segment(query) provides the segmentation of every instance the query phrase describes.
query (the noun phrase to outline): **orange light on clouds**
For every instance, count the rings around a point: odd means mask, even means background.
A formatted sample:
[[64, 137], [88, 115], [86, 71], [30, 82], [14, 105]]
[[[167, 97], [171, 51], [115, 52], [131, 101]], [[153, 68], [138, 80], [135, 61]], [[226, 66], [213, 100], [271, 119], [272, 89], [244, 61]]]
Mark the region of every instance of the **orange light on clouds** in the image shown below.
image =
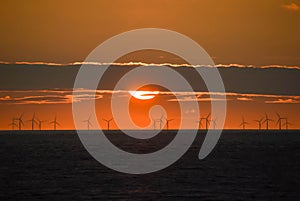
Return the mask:
[[153, 99], [158, 93], [159, 95], [159, 91], [129, 91], [130, 95], [137, 99], [142, 100], [146, 100]]

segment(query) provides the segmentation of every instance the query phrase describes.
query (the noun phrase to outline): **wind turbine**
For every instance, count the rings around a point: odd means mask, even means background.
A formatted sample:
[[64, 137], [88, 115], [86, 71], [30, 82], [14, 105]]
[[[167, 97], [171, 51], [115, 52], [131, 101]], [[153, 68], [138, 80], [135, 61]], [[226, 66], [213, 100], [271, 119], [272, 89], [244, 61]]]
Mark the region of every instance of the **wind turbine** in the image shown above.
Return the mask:
[[23, 117], [23, 112], [19, 117], [15, 119], [16, 121], [17, 119], [18, 123], [19, 130], [22, 130], [22, 125], [24, 125], [24, 123], [22, 119]]
[[245, 121], [244, 117], [242, 117], [242, 121], [240, 125], [241, 126], [243, 127], [243, 130], [245, 130], [245, 127], [248, 123], [249, 125], [249, 123]]
[[42, 130], [42, 123], [46, 122], [44, 119], [44, 121], [37, 119], [39, 130]]
[[262, 127], [262, 122], [264, 118], [262, 118], [258, 120], [253, 120], [258, 123], [258, 127], [260, 131]]
[[162, 129], [163, 119], [164, 116], [162, 115], [160, 119], [157, 119], [157, 122], [158, 120], [160, 127], [160, 131]]
[[112, 118], [108, 120], [107, 120], [103, 118], [103, 120], [107, 122], [107, 130], [110, 130], [110, 122], [114, 119]]
[[271, 119], [269, 119], [267, 113], [265, 113], [265, 120], [261, 123], [266, 123], [266, 130], [270, 129], [269, 128], [269, 121], [274, 121]]
[[169, 122], [173, 121], [175, 119], [169, 119], [165, 118], [166, 124], [166, 129], [169, 130]]
[[289, 121], [288, 123], [288, 118], [284, 118], [285, 122], [286, 130], [288, 130], [288, 126], [291, 125], [292, 125]]
[[16, 130], [13, 128], [17, 127], [17, 124], [15, 122], [17, 119], [16, 118], [12, 118], [12, 122], [8, 125], [12, 127], [12, 130]]
[[59, 127], [60, 125], [57, 121], [57, 116], [55, 116], [54, 121], [53, 121], [48, 124], [53, 124], [54, 128], [55, 131], [56, 129], [58, 124]]
[[87, 129], [90, 130], [90, 126], [92, 126], [91, 121], [90, 123], [91, 116], [91, 114], [88, 119], [83, 121], [84, 122], [88, 123], [87, 124]]
[[279, 125], [279, 130], [282, 130], [282, 120], [285, 120], [285, 118], [283, 118], [279, 115], [281, 114], [276, 113], [276, 114], [278, 118], [278, 121], [277, 119], [276, 125]]
[[37, 123], [35, 119], [35, 114], [34, 112], [32, 119], [28, 120], [28, 122], [31, 122], [32, 130], [34, 130], [34, 124]]
[[153, 128], [155, 131], [156, 127], [156, 121], [152, 116], [151, 118], [153, 122]]
[[199, 129], [203, 128], [202, 127], [202, 119], [200, 117], [200, 120], [195, 122], [199, 123]]
[[203, 125], [201, 124], [202, 122], [201, 121], [204, 120], [205, 122], [205, 126], [207, 131], [208, 130], [208, 126], [210, 122], [209, 117], [210, 117], [210, 113], [205, 117], [201, 117], [200, 119], [200, 125]]
[[156, 122], [158, 122], [160, 126], [160, 129], [162, 129], [163, 120], [164, 116], [162, 114], [161, 118], [157, 119], [155, 119], [152, 117], [153, 122], [154, 130], [156, 129]]
[[213, 124], [213, 129], [216, 129], [216, 124], [217, 126], [216, 120], [218, 119], [214, 119], [209, 121]]

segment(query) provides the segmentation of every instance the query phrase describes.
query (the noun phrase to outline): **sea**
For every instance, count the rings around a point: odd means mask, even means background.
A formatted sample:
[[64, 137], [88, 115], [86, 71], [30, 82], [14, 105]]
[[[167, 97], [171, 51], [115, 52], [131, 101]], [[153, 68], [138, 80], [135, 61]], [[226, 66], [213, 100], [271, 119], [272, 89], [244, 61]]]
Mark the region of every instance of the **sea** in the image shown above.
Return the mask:
[[[213, 151], [203, 160], [198, 159], [199, 151], [206, 132], [199, 132], [194, 142], [187, 152], [176, 162], [165, 169], [155, 172], [141, 175], [121, 173], [108, 168], [97, 161], [86, 151], [75, 131], [0, 131], [0, 200], [130, 200], [278, 200], [300, 200], [300, 131], [295, 130], [281, 131], [225, 130]], [[137, 153], [152, 152], [161, 148], [169, 143], [176, 136], [176, 131], [166, 131], [148, 140], [133, 140], [125, 137], [121, 131], [107, 131], [105, 134], [113, 144], [125, 150]]]

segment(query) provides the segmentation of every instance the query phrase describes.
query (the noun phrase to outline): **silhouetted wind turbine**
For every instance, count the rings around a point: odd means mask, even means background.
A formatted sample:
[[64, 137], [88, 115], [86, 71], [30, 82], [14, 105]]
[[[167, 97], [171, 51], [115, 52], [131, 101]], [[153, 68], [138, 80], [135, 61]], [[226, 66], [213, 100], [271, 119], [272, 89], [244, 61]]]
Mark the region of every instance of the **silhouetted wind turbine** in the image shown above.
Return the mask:
[[19, 130], [22, 130], [22, 125], [24, 125], [24, 123], [22, 119], [23, 117], [23, 113], [18, 117], [20, 118], [14, 119], [18, 121], [18, 124]]
[[288, 126], [293, 124], [289, 123], [291, 122], [288, 122], [288, 118], [284, 118], [285, 120], [285, 124], [286, 130], [288, 130]]
[[44, 119], [44, 121], [37, 119], [38, 123], [39, 130], [42, 130], [42, 123], [46, 122]]
[[253, 120], [258, 123], [258, 129], [261, 130], [262, 126], [262, 122], [264, 118], [262, 118], [258, 120]]
[[160, 119], [157, 119], [157, 122], [158, 120], [160, 127], [160, 131], [162, 129], [163, 119], [164, 116], [162, 115]]
[[27, 121], [31, 122], [32, 130], [34, 130], [34, 124], [37, 123], [35, 119], [35, 114], [34, 112], [32, 119], [31, 119]]
[[210, 120], [210, 121], [213, 125], [213, 129], [216, 129], [216, 124], [217, 126], [216, 120], [218, 119], [213, 119], [215, 120]]
[[83, 121], [84, 122], [88, 123], [87, 124], [87, 129], [90, 130], [90, 126], [92, 126], [91, 121], [90, 123], [91, 116], [91, 114], [88, 119]]
[[114, 119], [112, 118], [108, 120], [107, 120], [103, 118], [103, 120], [107, 122], [107, 130], [110, 130], [110, 122]]
[[286, 119], [284, 118], [283, 118], [279, 115], [281, 114], [276, 113], [276, 114], [278, 118], [277, 123], [276, 121], [276, 125], [279, 125], [279, 130], [282, 130], [282, 120]]
[[166, 129], [169, 130], [169, 122], [173, 121], [175, 119], [166, 119], [165, 117], [166, 125]]
[[160, 129], [162, 129], [163, 120], [164, 116], [162, 114], [161, 118], [157, 119], [155, 119], [152, 117], [153, 122], [154, 130], [156, 129], [156, 122], [158, 122], [160, 126]]
[[155, 131], [156, 127], [156, 121], [151, 115], [151, 118], [153, 122], [153, 128]]
[[202, 127], [202, 119], [200, 117], [200, 120], [195, 122], [199, 123], [199, 129], [203, 128]]
[[242, 121], [240, 125], [241, 126], [243, 127], [243, 130], [245, 130], [246, 125], [249, 124], [249, 123], [245, 121], [244, 117], [242, 117]]
[[53, 124], [54, 128], [55, 131], [56, 129], [58, 124], [59, 127], [60, 125], [57, 121], [57, 116], [55, 116], [54, 121], [53, 121], [48, 124]]
[[269, 121], [274, 121], [271, 119], [269, 119], [267, 113], [265, 113], [265, 121], [264, 119], [263, 123], [266, 123], [266, 130], [270, 129], [269, 128]]
[[12, 118], [12, 122], [8, 125], [12, 127], [12, 130], [16, 130], [13, 128], [17, 127], [17, 124], [15, 122], [17, 119], [16, 118]]
[[204, 120], [205, 120], [205, 126], [207, 131], [208, 129], [208, 127], [210, 122], [209, 118], [210, 116], [210, 112], [206, 117], [202, 117], [200, 118], [200, 125], [203, 125], [201, 124], [202, 122], [201, 121]]

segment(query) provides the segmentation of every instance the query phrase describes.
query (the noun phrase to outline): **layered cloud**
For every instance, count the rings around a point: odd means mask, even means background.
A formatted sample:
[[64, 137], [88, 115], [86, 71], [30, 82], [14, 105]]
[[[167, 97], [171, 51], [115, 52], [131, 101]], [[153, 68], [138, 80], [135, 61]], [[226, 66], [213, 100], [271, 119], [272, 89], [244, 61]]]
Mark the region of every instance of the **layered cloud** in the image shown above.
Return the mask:
[[77, 102], [93, 100], [97, 100], [103, 98], [103, 94], [106, 92], [102, 92], [102, 94], [96, 93], [90, 93], [90, 91], [86, 91], [78, 92], [74, 96], [72, 90], [27, 90], [23, 91], [0, 91], [0, 104], [69, 104], [73, 102]]
[[[43, 62], [31, 63], [26, 62], [18, 63], [4, 63], [0, 64], [0, 87], [1, 95], [0, 103], [8, 102], [15, 103], [44, 103], [48, 104], [55, 103], [70, 103], [72, 93], [71, 93], [77, 73], [82, 63], [80, 62], [69, 64], [41, 63]], [[278, 103], [284, 100], [292, 99], [292, 101], [284, 101], [288, 103], [297, 103], [297, 98], [300, 94], [299, 82], [300, 72], [300, 68], [296, 66], [284, 66], [274, 65], [257, 67], [249, 65], [229, 64], [231, 65], [216, 65], [224, 82], [227, 98], [242, 101], [250, 101], [256, 97], [269, 98], [266, 103]], [[111, 66], [98, 88], [101, 92], [101, 96], [106, 93], [111, 93], [114, 89], [115, 85], [120, 79], [125, 74], [137, 66], [153, 66], [157, 69], [162, 68], [162, 64], [126, 63], [119, 63]], [[201, 77], [196, 73], [195, 66], [183, 65], [166, 64], [182, 75], [190, 83], [194, 90], [202, 94], [197, 94], [197, 101], [208, 101], [210, 97], [205, 97], [204, 93], [208, 93], [206, 86]], [[204, 73], [209, 72], [212, 68], [198, 66], [197, 68]], [[79, 96], [77, 100], [82, 100], [92, 98], [87, 94]], [[21, 97], [15, 97], [17, 91], [23, 92], [28, 94]], [[103, 66], [98, 64], [89, 64], [91, 68], [97, 69]], [[180, 92], [183, 97], [185, 90], [181, 88]], [[184, 97], [181, 101], [188, 101], [189, 97]], [[212, 97], [216, 100], [224, 98], [222, 97]], [[45, 93], [41, 98], [39, 93]], [[6, 95], [1, 92], [7, 91]], [[160, 90], [162, 94], [165, 92]], [[99, 95], [98, 99], [102, 98]]]
[[[90, 62], [79, 62], [65, 63], [43, 62], [28, 62], [24, 61], [18, 62], [10, 62], [0, 61], [0, 64], [13, 65], [34, 65], [49, 66], [56, 67], [54, 66], [60, 67], [79, 66], [84, 65], [105, 66], [157, 66], [182, 67], [191, 67], [195, 68], [200, 67], [211, 67], [213, 66], [195, 65], [188, 64], [182, 63], [184, 64], [163, 63], [151, 63], [137, 62], [117, 63], [119, 62], [112, 63]], [[296, 66], [278, 65], [277, 64], [267, 65], [257, 66], [249, 64], [250, 65], [238, 64], [233, 63], [231, 64], [216, 64], [215, 67], [220, 68], [227, 68], [231, 67], [240, 68], [272, 68], [293, 69], [299, 69], [300, 71], [300, 66]]]
[[[0, 91], [0, 104], [70, 104], [73, 102], [79, 102], [86, 101], [99, 100], [105, 98], [111, 98], [111, 94], [115, 94], [120, 98], [128, 98], [131, 96], [129, 91], [123, 90], [113, 91], [115, 90], [97, 90], [95, 91], [82, 89], [76, 91], [75, 96], [73, 93], [73, 89], [67, 90], [38, 90], [16, 91]], [[257, 94], [249, 94], [229, 93], [231, 92], [223, 93], [199, 92], [178, 92], [160, 91], [157, 97], [161, 98], [161, 100], [172, 102], [189, 101], [205, 102], [216, 101], [254, 101], [267, 103], [271, 104], [275, 104], [279, 103], [284, 104], [296, 104], [300, 103], [300, 96], [285, 96], [279, 95]]]

